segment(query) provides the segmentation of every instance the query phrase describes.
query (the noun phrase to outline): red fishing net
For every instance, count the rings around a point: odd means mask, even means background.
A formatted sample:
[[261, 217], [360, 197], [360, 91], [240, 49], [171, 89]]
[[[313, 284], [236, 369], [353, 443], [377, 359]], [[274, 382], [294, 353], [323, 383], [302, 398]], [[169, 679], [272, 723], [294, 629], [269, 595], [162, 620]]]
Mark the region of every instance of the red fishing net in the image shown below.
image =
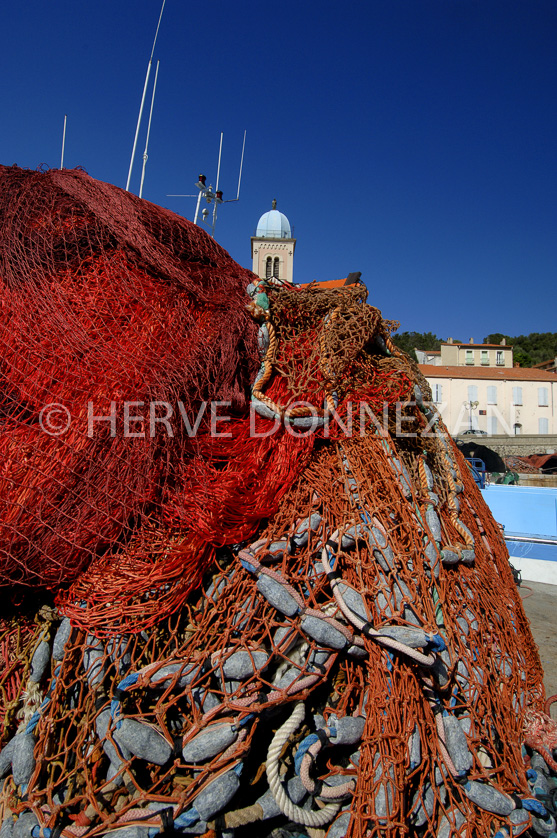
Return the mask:
[[[511, 573], [504, 542], [463, 460], [429, 402], [431, 393], [417, 366], [391, 345], [391, 329], [359, 284], [334, 291], [263, 283], [237, 265], [204, 233], [184, 220], [77, 171], [36, 173], [3, 168], [0, 204], [0, 361], [2, 420], [0, 443], [0, 583], [23, 603], [0, 627], [3, 663], [2, 838], [78, 838], [125, 830], [125, 838], [148, 838], [171, 831], [214, 838], [362, 838], [366, 836], [516, 836], [528, 830], [547, 836], [554, 827], [552, 754], [556, 733], [544, 710], [541, 666]], [[32, 587], [47, 602], [46, 588], [56, 591], [56, 606], [34, 611], [21, 592]]]

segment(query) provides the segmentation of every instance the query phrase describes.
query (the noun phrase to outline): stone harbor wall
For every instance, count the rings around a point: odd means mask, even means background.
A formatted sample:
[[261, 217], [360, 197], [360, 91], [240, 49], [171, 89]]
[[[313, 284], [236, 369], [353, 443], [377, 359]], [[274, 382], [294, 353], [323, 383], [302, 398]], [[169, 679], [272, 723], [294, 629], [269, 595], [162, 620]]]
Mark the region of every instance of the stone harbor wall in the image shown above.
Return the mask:
[[506, 435], [480, 436], [467, 435], [459, 437], [463, 442], [470, 442], [474, 441], [489, 448], [504, 457], [512, 455], [523, 456], [528, 456], [532, 454], [547, 454], [557, 452], [557, 435], [522, 435], [510, 436]]

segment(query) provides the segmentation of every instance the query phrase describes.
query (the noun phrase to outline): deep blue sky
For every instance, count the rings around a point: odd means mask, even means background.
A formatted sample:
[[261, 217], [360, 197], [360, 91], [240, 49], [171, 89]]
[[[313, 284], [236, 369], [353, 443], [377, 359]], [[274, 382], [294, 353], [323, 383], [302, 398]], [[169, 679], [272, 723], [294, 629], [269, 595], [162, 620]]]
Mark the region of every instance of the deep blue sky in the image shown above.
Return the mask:
[[[167, 193], [192, 193], [199, 171], [214, 182], [220, 133], [225, 132], [220, 184], [227, 198], [235, 197], [242, 137], [248, 131], [240, 202], [222, 207], [215, 236], [237, 261], [251, 268], [250, 235], [274, 196], [292, 223], [296, 238], [295, 281], [332, 279], [359, 269], [369, 289], [369, 302], [382, 309], [384, 317], [401, 320], [401, 330], [429, 331], [466, 340], [498, 331], [512, 335], [557, 330], [557, 184], [556, 161], [557, 97], [557, 3], [553, 0], [375, 0], [250, 2], [167, 0], [155, 53], [160, 67], [143, 197], [192, 218], [195, 200], [166, 197]], [[83, 166], [93, 177], [125, 186], [143, 83], [162, 0], [4, 0], [0, 56], [1, 99], [0, 162], [28, 167], [59, 166], [64, 113], [68, 115], [65, 166]], [[138, 192], [145, 133], [141, 133], [131, 190]]]

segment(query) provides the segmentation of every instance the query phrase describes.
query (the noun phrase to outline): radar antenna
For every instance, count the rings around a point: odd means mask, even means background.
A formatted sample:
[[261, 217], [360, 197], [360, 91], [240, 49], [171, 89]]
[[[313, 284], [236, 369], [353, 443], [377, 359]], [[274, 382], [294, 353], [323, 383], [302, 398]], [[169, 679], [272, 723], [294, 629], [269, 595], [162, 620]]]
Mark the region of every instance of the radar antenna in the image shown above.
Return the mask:
[[[211, 235], [214, 237], [217, 215], [217, 209], [219, 204], [239, 201], [246, 137], [246, 129], [244, 132], [240, 164], [237, 191], [237, 196], [233, 199], [223, 200], [223, 192], [219, 188], [220, 173], [223, 141], [223, 131], [220, 135], [219, 153], [218, 158], [216, 181], [216, 185], [214, 189], [212, 185], [206, 186], [206, 176], [202, 174], [199, 175], [196, 185], [199, 191], [197, 195], [185, 194], [167, 194], [167, 197], [183, 197], [190, 198], [197, 197], [196, 209], [194, 216], [193, 223], [197, 225], [201, 213], [201, 222], [211, 230]], [[210, 226], [208, 222], [209, 210], [205, 207], [200, 214], [200, 206], [203, 199], [209, 204], [213, 204], [212, 220]]]

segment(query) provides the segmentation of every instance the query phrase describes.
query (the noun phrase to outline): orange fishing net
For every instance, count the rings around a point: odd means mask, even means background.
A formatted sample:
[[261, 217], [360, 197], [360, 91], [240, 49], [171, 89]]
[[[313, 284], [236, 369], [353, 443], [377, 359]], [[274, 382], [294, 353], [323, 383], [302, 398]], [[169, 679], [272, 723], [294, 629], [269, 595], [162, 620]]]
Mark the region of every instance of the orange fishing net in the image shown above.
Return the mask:
[[[114, 833], [125, 838], [152, 838], [162, 832], [241, 838], [361, 838], [369, 836], [484, 836], [549, 835], [553, 829], [553, 725], [545, 714], [541, 666], [510, 570], [505, 544], [458, 450], [431, 405], [429, 388], [416, 366], [390, 343], [391, 323], [369, 304], [361, 284], [333, 291], [262, 282], [240, 268], [204, 234], [183, 220], [79, 173], [4, 171], [13, 204], [7, 220], [24, 217], [35, 249], [6, 239], [2, 264], [6, 321], [2, 331], [5, 433], [1, 442], [3, 583], [56, 591], [56, 605], [35, 612], [26, 598], [0, 628], [5, 702], [3, 748], [0, 752], [2, 835], [76, 838]], [[39, 418], [46, 400], [67, 407], [72, 423], [57, 436]], [[48, 229], [55, 244], [28, 275], [21, 274], [22, 252], [39, 254], [38, 231]], [[130, 415], [136, 432], [149, 426], [153, 401], [157, 401], [156, 433], [130, 436]], [[104, 417], [89, 434], [87, 401]]]

